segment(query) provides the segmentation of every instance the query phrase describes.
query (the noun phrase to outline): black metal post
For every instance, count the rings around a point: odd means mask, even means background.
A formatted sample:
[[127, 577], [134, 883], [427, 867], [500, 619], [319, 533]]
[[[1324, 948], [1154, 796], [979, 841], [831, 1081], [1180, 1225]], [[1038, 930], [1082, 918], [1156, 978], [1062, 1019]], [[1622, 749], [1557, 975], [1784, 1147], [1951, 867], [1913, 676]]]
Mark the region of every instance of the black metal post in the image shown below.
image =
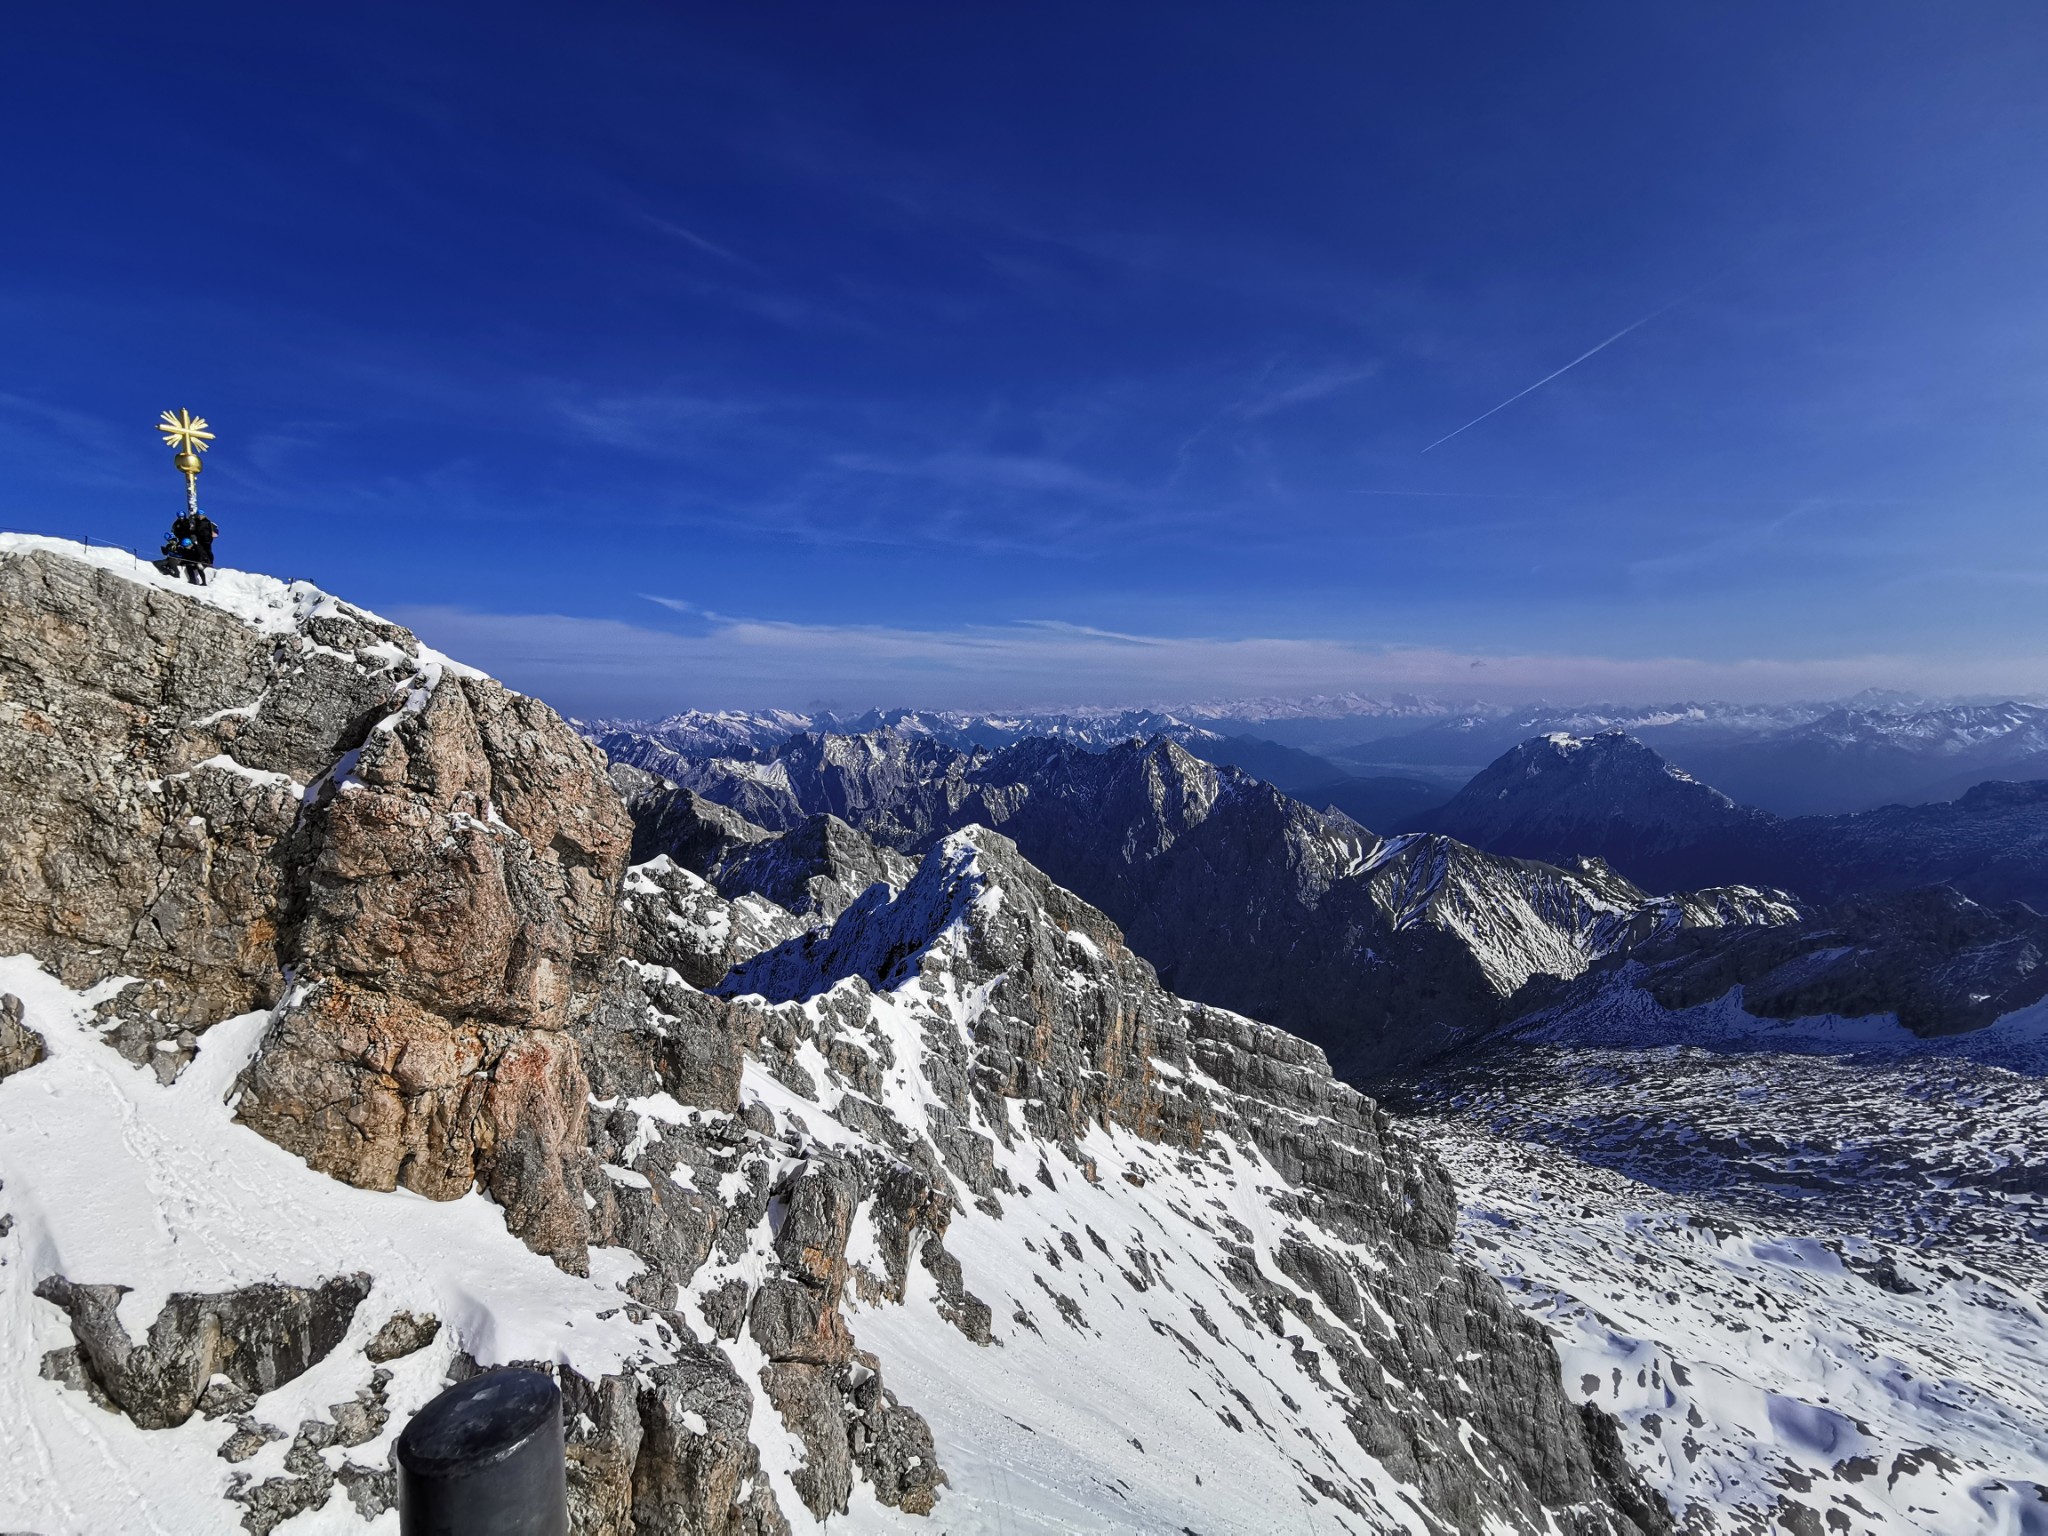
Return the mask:
[[447, 1389], [420, 1410], [401, 1433], [396, 1446], [401, 1536], [567, 1536], [566, 1465], [560, 1391], [547, 1375], [520, 1369], [492, 1370]]

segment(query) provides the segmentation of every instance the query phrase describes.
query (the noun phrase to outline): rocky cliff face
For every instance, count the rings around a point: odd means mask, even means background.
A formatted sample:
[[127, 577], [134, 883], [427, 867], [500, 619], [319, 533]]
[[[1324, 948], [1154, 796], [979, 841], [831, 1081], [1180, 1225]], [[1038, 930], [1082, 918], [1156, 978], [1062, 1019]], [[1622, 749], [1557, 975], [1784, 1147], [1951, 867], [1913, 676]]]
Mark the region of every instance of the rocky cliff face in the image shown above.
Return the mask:
[[[406, 1417], [449, 1378], [509, 1360], [554, 1370], [568, 1398], [575, 1528], [592, 1536], [674, 1529], [763, 1536], [824, 1522], [883, 1529], [950, 1505], [968, 1523], [1083, 1528], [1116, 1520], [1253, 1532], [1296, 1503], [1340, 1530], [1662, 1531], [1667, 1517], [1622, 1464], [1607, 1420], [1566, 1400], [1549, 1347], [1449, 1245], [1453, 1210], [1442, 1174], [1304, 1041], [1168, 994], [1110, 921], [982, 831], [941, 840], [901, 886], [874, 885], [820, 928], [830, 890], [807, 917], [719, 893], [667, 863], [625, 872], [629, 826], [599, 759], [546, 710], [444, 660], [395, 627], [310, 590], [227, 573], [199, 594], [117, 556], [16, 539], [0, 545], [0, 772], [6, 780], [0, 978], [10, 1071], [0, 1085], [0, 1394], [36, 1449], [0, 1472], [0, 1524], [49, 1532], [132, 1528], [145, 1506], [184, 1530], [376, 1518], [390, 1506], [389, 1444]], [[827, 863], [850, 868], [860, 849], [826, 826]]]
[[[680, 806], [731, 794], [730, 806], [790, 827], [824, 811], [851, 819], [882, 844], [920, 850], [950, 829], [975, 824], [999, 828], [1056, 881], [1102, 907], [1178, 992], [1283, 1024], [1322, 1045], [1342, 1076], [1369, 1077], [1427, 1057], [1513, 1015], [1512, 995], [1533, 976], [1576, 976], [1593, 961], [1673, 926], [1787, 921], [1794, 909], [1772, 893], [1734, 889], [1655, 899], [1596, 862], [1554, 867], [1490, 855], [1443, 836], [1377, 837], [1342, 816], [1326, 816], [1235, 770], [1215, 768], [1165, 739], [1096, 751], [1062, 740], [1027, 740], [995, 754], [954, 751], [925, 738], [796, 736], [767, 761], [701, 763], [684, 787], [634, 800], [641, 831], [702, 820]], [[673, 849], [684, 860], [694, 843], [686, 836]]]
[[279, 1010], [243, 1088], [240, 1115], [263, 1134], [351, 1184], [452, 1198], [483, 1182], [534, 1247], [579, 1264], [585, 1243], [581, 1066], [565, 1029], [588, 1009], [616, 946], [617, 890], [632, 832], [597, 755], [546, 708], [421, 647], [409, 633], [307, 587], [227, 581], [198, 598], [32, 543], [0, 552], [0, 835], [10, 853], [0, 873], [0, 947], [34, 954], [76, 988], [136, 977], [102, 1005], [115, 1044], [133, 1059], [173, 1077], [211, 1022], [262, 1007]]

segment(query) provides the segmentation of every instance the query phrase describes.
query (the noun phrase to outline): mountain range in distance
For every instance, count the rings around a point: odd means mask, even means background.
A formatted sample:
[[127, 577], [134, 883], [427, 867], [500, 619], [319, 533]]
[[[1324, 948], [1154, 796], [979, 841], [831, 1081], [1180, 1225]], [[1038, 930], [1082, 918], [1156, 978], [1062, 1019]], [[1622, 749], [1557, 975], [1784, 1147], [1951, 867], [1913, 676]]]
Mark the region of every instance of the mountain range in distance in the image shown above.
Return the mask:
[[687, 711], [656, 721], [600, 721], [583, 726], [593, 741], [624, 735], [669, 747], [682, 758], [762, 756], [797, 731], [855, 734], [883, 728], [933, 737], [954, 746], [996, 748], [1036, 735], [1103, 747], [1133, 737], [1167, 736], [1204, 761], [1239, 768], [1317, 807], [1333, 806], [1378, 831], [1405, 830], [1450, 797], [1486, 764], [1533, 736], [1623, 731], [1738, 801], [1783, 816], [1823, 815], [1956, 799], [1982, 781], [2048, 778], [2048, 704], [2027, 700], [1932, 700], [1868, 689], [1846, 700], [1764, 705], [1706, 702], [1510, 706], [1408, 695], [1212, 702], [1166, 708], [1003, 713], [917, 710]]
[[1852, 894], [1948, 883], [1980, 903], [2020, 901], [2048, 911], [2048, 780], [1982, 782], [1952, 801], [1787, 818], [1746, 805], [1692, 777], [1628, 734], [1617, 730], [1589, 737], [1555, 733], [1516, 745], [1475, 777], [1447, 804], [1421, 816], [1418, 824], [1500, 854], [1533, 859], [1601, 858], [1651, 890], [1740, 881], [1787, 889], [1814, 903]]
[[[1941, 705], [1890, 697], [1853, 701], [1795, 729], [1784, 722], [1805, 705], [1759, 710], [1701, 706], [1684, 722], [1671, 711], [1634, 711], [1630, 725], [1600, 724], [1596, 731], [1551, 730], [1511, 741], [1489, 764], [1453, 784], [1411, 775], [1346, 775], [1333, 758], [1242, 732], [1227, 735], [1171, 712], [993, 716], [901, 711], [845, 717], [774, 712], [687, 713], [641, 726], [618, 722], [582, 727], [613, 759], [686, 783], [746, 814], [785, 815], [761, 809], [784, 744], [799, 735], [855, 736], [879, 731], [959, 752], [993, 752], [1028, 739], [1057, 740], [1094, 752], [1133, 739], [1168, 738], [1202, 762], [1241, 770], [1294, 800], [1381, 833], [1438, 832], [1490, 853], [1557, 864], [1597, 857], [1650, 892], [1740, 883], [1780, 888], [1819, 903], [1853, 892], [1949, 881], [1980, 902], [2022, 900], [2048, 910], [2048, 757], [2034, 749], [2048, 711], [2032, 704]], [[1947, 763], [1951, 782], [1940, 799], [1788, 815], [1728, 789], [1656, 745], [1656, 734], [1689, 731], [1697, 743], [1747, 730], [1754, 757], [1775, 740], [1806, 752], [1825, 737], [1847, 753], [1852, 734], [1835, 729], [1844, 719], [1882, 714], [1889, 753], [1917, 753], [1922, 769]], [[729, 794], [699, 782], [713, 761], [735, 782]], [[1579, 723], [1607, 721], [1616, 711], [1572, 711]], [[1418, 718], [1420, 702], [1395, 705], [1403, 721]], [[1991, 764], [1976, 778], [1955, 763]], [[1874, 752], [1875, 734], [1855, 739]]]
[[[1883, 935], [1881, 970], [2006, 975], [2039, 936], [2039, 924], [2014, 918], [1945, 920], [1930, 908], [1879, 921], [1838, 915], [1841, 900], [1949, 884], [1972, 913], [2017, 902], [2048, 910], [2048, 783], [1983, 783], [1953, 802], [1792, 819], [1736, 803], [1622, 731], [1537, 737], [1508, 750], [1445, 803], [1404, 817], [1408, 830], [1381, 835], [1355, 817], [1194, 754], [1228, 745], [1178, 721], [1153, 736], [1103, 741], [1140, 720], [1060, 721], [1061, 731], [996, 747], [958, 742], [1020, 725], [914, 717], [851, 734], [805, 730], [731, 756], [706, 747], [739, 734], [731, 718], [641, 732], [614, 727], [597, 738], [620, 772], [637, 825], [636, 860], [667, 854], [714, 882], [728, 900], [754, 893], [796, 911], [820, 907], [808, 891], [854, 892], [890, 875], [890, 857], [922, 854], [939, 838], [975, 823], [1002, 830], [1036, 865], [1110, 914], [1171, 987], [1193, 998], [1273, 1020], [1323, 1046], [1339, 1072], [1361, 1081], [1404, 1069], [1475, 1039], [1532, 1006], [1529, 995], [1681, 934], [1717, 956], [1747, 927], [1796, 928], [1803, 936], [1695, 967], [1700, 975], [1769, 970], [1822, 953], [1841, 924]], [[1966, 987], [1937, 988], [1942, 1017], [1969, 1016]]]
[[[1594, 859], [1554, 865], [1497, 855], [1436, 833], [1379, 836], [1345, 815], [1317, 810], [1238, 769], [1211, 765], [1164, 736], [1096, 748], [1070, 738], [1030, 737], [998, 750], [956, 747], [931, 736], [881, 728], [855, 735], [807, 732], [788, 738], [766, 758], [677, 759], [672, 748], [614, 732], [602, 738], [636, 823], [635, 861], [667, 855], [714, 883], [728, 900], [751, 894], [806, 906], [796, 891], [854, 891], [888, 875], [888, 854], [921, 855], [945, 836], [977, 824], [999, 831], [1050, 876], [1109, 913], [1169, 986], [1189, 997], [1275, 1021], [1324, 1047], [1339, 1073], [1363, 1080], [1442, 1052], [1512, 1016], [1515, 994], [1535, 977], [1570, 977], [1657, 934], [1691, 927], [1794, 922], [1799, 909], [1777, 893], [1740, 886], [1654, 895]], [[769, 858], [770, 836], [789, 850]]]

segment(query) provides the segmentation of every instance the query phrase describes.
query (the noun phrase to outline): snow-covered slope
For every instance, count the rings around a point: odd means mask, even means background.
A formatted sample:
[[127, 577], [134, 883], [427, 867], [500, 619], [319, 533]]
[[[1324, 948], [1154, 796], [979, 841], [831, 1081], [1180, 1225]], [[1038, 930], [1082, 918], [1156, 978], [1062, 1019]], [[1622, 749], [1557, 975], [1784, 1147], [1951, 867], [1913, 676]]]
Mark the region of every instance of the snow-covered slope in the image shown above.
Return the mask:
[[[913, 1284], [907, 1307], [853, 1310], [862, 1338], [882, 1341], [897, 1389], [923, 1409], [942, 1449], [958, 1445], [955, 1530], [1268, 1530], [1278, 1513], [1310, 1530], [1505, 1529], [1530, 1516], [1495, 1511], [1526, 1413], [1540, 1441], [1556, 1433], [1549, 1393], [1501, 1374], [1494, 1351], [1451, 1343], [1446, 1328], [1472, 1342], [1499, 1315], [1454, 1272], [1414, 1286], [1431, 1240], [1433, 1194], [1405, 1173], [1399, 1133], [1327, 1074], [1314, 1052], [1274, 1030], [1169, 997], [1103, 918], [1029, 868], [1004, 839], [974, 829], [941, 842], [903, 893], [879, 887], [835, 924], [740, 966], [723, 990], [764, 996], [812, 1048], [767, 1091], [827, 1140], [884, 1116], [939, 1146], [968, 1187], [944, 1237], [969, 1291], [986, 1300], [1001, 1361], [976, 1351], [969, 1330], [934, 1328], [920, 1304], [949, 1310], [945, 1289]], [[1442, 1415], [1445, 1392], [1459, 1399], [1466, 1430]], [[959, 1149], [962, 1129], [988, 1137], [988, 1151]], [[878, 1083], [868, 1061], [885, 1044]]]
[[[0, 1411], [8, 1451], [0, 1460], [0, 1525], [13, 1532], [177, 1535], [237, 1529], [245, 1513], [309, 1501], [318, 1508], [284, 1527], [292, 1533], [365, 1531], [365, 1517], [392, 1504], [390, 1449], [407, 1416], [438, 1391], [458, 1349], [486, 1362], [545, 1360], [597, 1378], [670, 1354], [657, 1319], [621, 1312], [617, 1282], [641, 1266], [624, 1250], [596, 1253], [589, 1279], [566, 1273], [530, 1252], [506, 1228], [503, 1210], [478, 1192], [444, 1205], [407, 1193], [351, 1189], [234, 1121], [229, 1099], [270, 1018], [258, 1011], [207, 1029], [192, 1065], [171, 1085], [123, 1060], [105, 1041], [93, 1013], [119, 983], [74, 993], [22, 956], [0, 960], [0, 993], [21, 1000], [21, 1024], [41, 1039], [47, 1058], [0, 1081]], [[244, 1380], [175, 1425], [147, 1430], [93, 1402], [82, 1377], [61, 1386], [44, 1361], [78, 1344], [65, 1312], [43, 1296], [50, 1277], [123, 1286], [115, 1316], [140, 1345], [174, 1293], [214, 1297], [279, 1285], [311, 1288], [358, 1274], [369, 1283], [339, 1319], [342, 1336], [304, 1373], [272, 1385]], [[399, 1356], [365, 1354], [386, 1323], [401, 1315], [438, 1320], [431, 1341]], [[319, 1481], [252, 1503], [266, 1483], [301, 1484], [287, 1457], [318, 1440], [331, 1450]], [[396, 1532], [396, 1511], [378, 1517], [375, 1530]]]
[[2048, 1133], [2048, 1013], [2040, 1003], [1971, 1034], [1920, 1040], [1888, 1017], [1760, 1019], [1742, 1009], [1739, 992], [1674, 1012], [1620, 976], [1546, 1015], [1472, 1065], [1415, 1088], [1412, 1122], [1453, 1173], [1461, 1194], [1460, 1245], [1557, 1339], [1566, 1387], [1622, 1416], [1628, 1456], [1700, 1530], [1754, 1532], [2040, 1533], [2048, 1522], [2048, 1183], [2036, 1156]]
[[[686, 1108], [668, 1093], [599, 1099], [595, 1141], [622, 1196], [667, 1189], [728, 1209], [724, 1236], [682, 1272], [644, 1227], [641, 1249], [592, 1249], [589, 1279], [565, 1274], [519, 1245], [480, 1194], [449, 1205], [334, 1183], [232, 1119], [231, 1093], [269, 1019], [258, 1013], [207, 1030], [194, 1065], [168, 1086], [109, 1051], [90, 1021], [94, 994], [73, 994], [23, 959], [0, 970], [49, 1056], [0, 1084], [7, 1354], [0, 1389], [24, 1449], [0, 1474], [0, 1521], [48, 1532], [227, 1530], [247, 1508], [265, 1531], [393, 1530], [387, 1453], [406, 1416], [468, 1362], [537, 1361], [578, 1387], [720, 1354], [731, 1379], [769, 1383], [744, 1425], [781, 1510], [802, 1530], [841, 1503], [832, 1530], [905, 1528], [849, 1468], [836, 1496], [797, 1381], [816, 1357], [746, 1317], [791, 1295], [793, 1252], [824, 1242], [854, 1337], [894, 1389], [881, 1433], [903, 1434], [896, 1399], [923, 1410], [944, 1531], [1264, 1532], [1277, 1509], [1308, 1530], [1428, 1532], [1656, 1529], [1618, 1513], [1641, 1499], [1626, 1480], [1610, 1485], [1537, 1340], [1509, 1329], [1498, 1295], [1448, 1256], [1444, 1185], [1367, 1102], [1330, 1080], [1313, 1050], [1259, 1024], [1172, 1000], [1103, 921], [984, 833], [944, 843], [900, 898], [883, 888], [826, 936], [762, 955], [729, 983], [789, 1001], [751, 1007], [758, 1042], [741, 1067], [737, 1114]], [[44, 1357], [74, 1343], [45, 1278], [123, 1279], [119, 1316], [139, 1338], [173, 1292], [218, 1295], [361, 1274], [367, 1290], [313, 1368], [283, 1383], [248, 1382], [170, 1429], [145, 1428], [93, 1404], [93, 1381]], [[588, 1044], [601, 1091], [640, 1030], [676, 1026], [690, 989], [649, 966], [641, 995], [604, 1009]], [[437, 1322], [426, 1345], [386, 1360], [375, 1343], [397, 1317]], [[909, 1208], [870, 1192], [894, 1179], [918, 1193]], [[601, 1425], [571, 1437], [603, 1449]]]

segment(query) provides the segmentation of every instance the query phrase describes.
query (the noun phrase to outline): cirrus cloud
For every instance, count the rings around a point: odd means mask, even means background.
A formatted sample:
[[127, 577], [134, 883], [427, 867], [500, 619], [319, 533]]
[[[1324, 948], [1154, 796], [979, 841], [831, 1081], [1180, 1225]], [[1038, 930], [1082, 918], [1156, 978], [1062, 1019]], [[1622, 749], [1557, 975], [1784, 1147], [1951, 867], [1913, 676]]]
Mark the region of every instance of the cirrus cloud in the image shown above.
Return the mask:
[[[436, 605], [401, 610], [395, 615], [437, 646], [574, 715], [647, 716], [682, 708], [802, 706], [818, 702], [947, 708], [1050, 708], [1154, 704], [1188, 699], [1414, 691], [1499, 699], [1660, 701], [1711, 698], [1760, 702], [1843, 696], [1874, 685], [1940, 694], [2040, 691], [2048, 657], [1940, 658], [1869, 654], [1800, 659], [1474, 652], [1418, 645], [1371, 645], [1324, 638], [1143, 635], [1043, 619], [928, 629], [735, 617], [699, 610], [688, 634], [614, 619], [552, 614], [499, 614]], [[678, 613], [689, 605], [651, 598]]]

